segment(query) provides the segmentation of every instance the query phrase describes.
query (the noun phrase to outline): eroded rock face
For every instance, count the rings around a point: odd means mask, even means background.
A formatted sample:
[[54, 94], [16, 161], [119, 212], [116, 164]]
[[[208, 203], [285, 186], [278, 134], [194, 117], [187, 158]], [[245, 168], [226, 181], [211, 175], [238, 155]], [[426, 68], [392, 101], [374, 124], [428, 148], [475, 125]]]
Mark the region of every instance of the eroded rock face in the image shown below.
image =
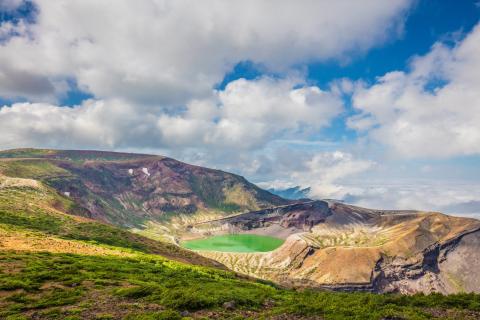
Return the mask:
[[271, 208], [255, 211], [229, 218], [221, 219], [220, 223], [226, 223], [241, 230], [249, 230], [257, 228], [266, 227], [273, 225], [278, 225], [285, 229], [289, 229], [306, 231], [310, 231], [312, 227], [321, 223], [331, 214], [327, 203], [323, 201], [310, 201], [302, 203], [295, 203], [273, 208]]
[[168, 158], [153, 156], [145, 156], [137, 159], [102, 161], [95, 160], [78, 162], [61, 159], [47, 159], [67, 172], [69, 176], [59, 176], [48, 177], [45, 182], [61, 192], [68, 192], [71, 197], [89, 212], [89, 217], [118, 225], [129, 227], [142, 224], [151, 220], [156, 221], [169, 214], [182, 215], [193, 215], [199, 212], [216, 214], [220, 216], [232, 212], [253, 210], [286, 204], [290, 202], [253, 185], [242, 177], [221, 171], [190, 165]]
[[480, 271], [474, 267], [480, 263], [480, 229], [474, 229], [470, 231], [466, 231], [453, 238], [447, 240], [442, 243], [437, 243], [427, 248], [413, 259], [408, 260], [399, 258], [393, 259], [381, 259], [377, 267], [378, 275], [374, 281], [376, 291], [387, 292], [413, 293], [418, 292], [430, 293], [435, 292], [445, 293], [468, 292], [480, 292]]
[[330, 203], [318, 201], [281, 207], [276, 211], [271, 209], [259, 211], [215, 222], [234, 225], [237, 231], [261, 233], [279, 227], [291, 231], [284, 244], [276, 250], [269, 253], [222, 253], [202, 252], [205, 256], [217, 260], [233, 270], [291, 286], [303, 286], [327, 288], [332, 290], [413, 293], [420, 292], [429, 293], [433, 292], [450, 293], [465, 291], [480, 292], [480, 271], [476, 271], [480, 261], [480, 221], [447, 216], [439, 213], [407, 211], [382, 211], [365, 209], [338, 203]]
[[480, 284], [480, 230], [468, 234], [460, 238], [455, 239], [452, 243], [441, 251], [440, 258], [439, 269], [443, 280], [451, 285], [448, 289], [449, 292], [463, 291], [470, 292], [479, 292]]

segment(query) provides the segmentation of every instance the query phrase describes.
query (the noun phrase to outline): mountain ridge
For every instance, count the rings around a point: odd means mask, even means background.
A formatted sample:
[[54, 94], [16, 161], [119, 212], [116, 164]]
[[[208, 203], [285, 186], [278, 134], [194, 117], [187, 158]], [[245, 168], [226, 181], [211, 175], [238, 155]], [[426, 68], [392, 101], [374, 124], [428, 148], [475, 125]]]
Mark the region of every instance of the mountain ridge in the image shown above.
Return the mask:
[[7, 175], [19, 176], [27, 178], [39, 178], [62, 194], [67, 194], [88, 210], [91, 217], [122, 226], [141, 226], [144, 220], [156, 220], [161, 219], [173, 211], [177, 214], [184, 213], [187, 218], [192, 218], [196, 212], [199, 219], [203, 216], [220, 216], [225, 212], [234, 212], [287, 203], [288, 201], [267, 192], [250, 183], [243, 177], [222, 171], [188, 164], [164, 156], [140, 155], [109, 152], [105, 153], [96, 151], [80, 151], [78, 154], [74, 151], [25, 149], [18, 149], [0, 152], [0, 157], [14, 162], [9, 165], [0, 165], [0, 171]]

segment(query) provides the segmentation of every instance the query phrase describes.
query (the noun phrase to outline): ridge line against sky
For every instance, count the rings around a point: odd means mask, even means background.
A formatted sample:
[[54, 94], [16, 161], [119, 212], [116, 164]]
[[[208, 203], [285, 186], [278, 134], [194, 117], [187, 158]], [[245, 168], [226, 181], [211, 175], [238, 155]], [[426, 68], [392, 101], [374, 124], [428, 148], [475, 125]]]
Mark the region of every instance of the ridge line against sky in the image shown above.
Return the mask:
[[0, 148], [35, 147], [79, 149], [97, 149], [164, 154], [188, 162], [239, 173], [264, 187], [284, 188], [299, 185], [310, 188], [310, 197], [341, 199], [368, 207], [438, 210], [459, 214], [480, 214], [480, 63], [480, 6], [478, 1], [403, 0], [323, 1], [189, 1], [185, 0], [99, 1], [0, 0]]

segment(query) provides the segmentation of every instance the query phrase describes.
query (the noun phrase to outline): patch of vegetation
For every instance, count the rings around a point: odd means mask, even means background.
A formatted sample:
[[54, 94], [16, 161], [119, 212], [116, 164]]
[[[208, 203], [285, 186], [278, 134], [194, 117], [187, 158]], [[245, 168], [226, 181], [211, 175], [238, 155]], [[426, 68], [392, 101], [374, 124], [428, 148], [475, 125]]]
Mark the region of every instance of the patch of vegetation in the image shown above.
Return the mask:
[[[188, 310], [191, 317], [197, 318], [206, 310], [223, 313], [225, 302], [233, 306], [224, 319], [242, 319], [241, 315], [248, 311], [256, 319], [273, 317], [277, 315], [293, 315], [307, 319], [318, 315], [326, 319], [381, 319], [388, 316], [406, 319], [433, 319], [428, 310], [456, 310], [457, 315], [463, 312], [480, 315], [480, 295], [462, 294], [446, 296], [438, 294], [412, 296], [325, 292], [309, 290], [299, 291], [280, 289], [263, 282], [243, 280], [231, 272], [179, 263], [157, 256], [140, 253], [133, 257], [86, 256], [69, 254], [35, 253], [24, 254], [10, 251], [0, 251], [0, 306], [0, 318], [25, 316], [35, 314], [36, 319], [63, 319], [74, 314], [80, 319], [96, 310], [98, 317], [109, 315], [113, 319], [119, 319], [119, 313], [126, 319], [181, 319], [180, 312]], [[147, 311], [153, 304], [159, 311]], [[122, 303], [110, 304], [101, 301], [116, 301]]]
[[147, 313], [140, 315], [127, 316], [125, 319], [128, 320], [179, 320], [183, 319], [179, 312], [171, 310], [167, 310], [167, 311], [156, 312], [152, 313]]
[[55, 150], [44, 149], [24, 148], [22, 149], [15, 149], [0, 151], [0, 158], [32, 158], [43, 157], [56, 154]]
[[43, 179], [51, 177], [58, 177], [60, 176], [67, 177], [71, 175], [68, 171], [55, 165], [55, 164], [49, 161], [40, 159], [29, 159], [25, 160], [4, 161], [0, 162], [0, 172], [7, 176], [12, 177], [24, 178], [39, 179]]
[[225, 201], [227, 205], [235, 205], [239, 208], [242, 207], [246, 207], [252, 210], [257, 210], [259, 209], [256, 198], [255, 198], [253, 193], [247, 191], [244, 185], [240, 184], [236, 184], [231, 187], [223, 189], [225, 196]]
[[198, 175], [200, 176], [192, 175], [190, 181], [191, 179], [191, 186], [194, 193], [200, 197], [209, 207], [213, 208], [217, 208], [224, 204], [225, 198], [220, 181], [215, 181], [214, 177], [211, 177], [207, 175]]
[[[259, 208], [257, 203], [258, 201], [255, 197], [257, 188], [247, 182], [243, 178], [232, 175], [219, 176], [206, 174], [204, 175], [192, 176], [190, 179], [191, 186], [194, 193], [200, 197], [211, 209], [215, 209], [227, 213], [231, 213], [238, 212], [242, 210], [255, 210]], [[249, 184], [249, 189], [244, 188], [246, 184]]]
[[56, 158], [61, 158], [72, 161], [76, 162], [91, 161], [123, 161], [137, 159], [152, 157], [157, 157], [152, 155], [139, 154], [127, 153], [115, 152], [101, 151], [79, 150], [56, 150]]
[[151, 155], [124, 153], [100, 151], [78, 150], [63, 150], [45, 149], [23, 148], [15, 149], [0, 151], [0, 158], [38, 158], [57, 159], [68, 160], [76, 162], [81, 162], [89, 160], [103, 161], [129, 160], [150, 157], [154, 157]]

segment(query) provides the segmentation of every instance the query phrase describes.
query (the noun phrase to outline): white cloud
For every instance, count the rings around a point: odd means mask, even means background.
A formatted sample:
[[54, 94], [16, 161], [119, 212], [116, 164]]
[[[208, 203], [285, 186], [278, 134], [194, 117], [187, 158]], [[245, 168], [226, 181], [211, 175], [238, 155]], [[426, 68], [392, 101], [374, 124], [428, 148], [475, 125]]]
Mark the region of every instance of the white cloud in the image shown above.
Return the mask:
[[[311, 188], [309, 196], [313, 198], [320, 199], [327, 198], [342, 199], [350, 193], [351, 189], [345, 187], [344, 180], [351, 178], [372, 168], [375, 164], [373, 161], [355, 158], [351, 153], [339, 151], [331, 152], [318, 152], [311, 154], [304, 154], [291, 157], [290, 161], [298, 161], [297, 165], [293, 166], [288, 163], [282, 163], [282, 159], [274, 159], [274, 163], [280, 161], [274, 171], [279, 173], [280, 179], [272, 181], [259, 183], [262, 187], [271, 188], [281, 189], [294, 186], [309, 187]], [[283, 156], [277, 154], [277, 158]]]
[[371, 138], [391, 147], [396, 153], [406, 157], [447, 157], [451, 156], [480, 154], [480, 63], [480, 24], [465, 39], [452, 48], [436, 43], [427, 55], [414, 58], [409, 72], [393, 71], [378, 79], [377, 83], [371, 86], [358, 85], [353, 96], [353, 104], [360, 111], [359, 115], [351, 117], [347, 122], [350, 127], [360, 131], [366, 131]]
[[[339, 198], [343, 198], [346, 191], [339, 183], [342, 179], [365, 171], [372, 167], [374, 163], [368, 160], [355, 159], [352, 155], [347, 153], [337, 151], [335, 152], [316, 154], [306, 165], [309, 172], [297, 172], [292, 175], [298, 181], [311, 181], [310, 185], [312, 196], [318, 197]], [[305, 182], [301, 184], [307, 185]]]
[[205, 149], [221, 147], [232, 150], [239, 149], [246, 150], [262, 146], [275, 136], [311, 130], [316, 130], [329, 124], [330, 120], [342, 111], [342, 102], [337, 95], [314, 86], [308, 86], [293, 79], [260, 78], [252, 81], [240, 79], [230, 83], [225, 90], [212, 92], [212, 99], [191, 101], [183, 112], [169, 113], [162, 107], [144, 107], [133, 105], [120, 99], [98, 100], [89, 100], [78, 106], [70, 108], [40, 103], [18, 103], [0, 108], [0, 125], [3, 133], [0, 137], [0, 147], [5, 148], [25, 146], [37, 146], [73, 148], [77, 147], [116, 148], [128, 147], [132, 148], [174, 148], [197, 147]]
[[[182, 104], [193, 98], [202, 98], [210, 95], [211, 90], [236, 63], [247, 60], [262, 64], [272, 71], [284, 71], [293, 65], [303, 64], [309, 61], [348, 57], [351, 52], [361, 52], [401, 32], [404, 13], [410, 4], [410, 0], [321, 1], [255, 0], [236, 1], [210, 0], [205, 1], [167, 0], [122, 1], [118, 0], [99, 1], [91, 0], [33, 0], [39, 9], [34, 24], [29, 25], [27, 34], [11, 37], [0, 49], [0, 70], [5, 74], [17, 73], [17, 77], [34, 77], [45, 82], [45, 88], [58, 78], [74, 78], [81, 88], [90, 92], [100, 99], [122, 98], [139, 103]], [[28, 91], [22, 92], [22, 80], [16, 87], [0, 93], [5, 97], [17, 97], [19, 93], [28, 98], [39, 99]], [[13, 4], [19, 1], [7, 0]]]
[[[94, 147], [111, 148], [117, 145], [135, 141], [139, 134], [140, 128], [131, 124], [139, 124], [137, 111], [127, 104], [119, 100], [103, 101], [88, 100], [81, 105], [73, 108], [61, 107], [53, 105], [40, 103], [16, 103], [9, 107], [0, 108], [0, 125], [2, 132], [0, 139], [1, 148], [9, 148], [35, 146], [64, 147], [77, 147], [88, 148]], [[140, 124], [144, 126], [148, 124], [148, 117], [143, 117]], [[144, 133], [140, 132], [142, 139]]]
[[342, 111], [343, 104], [339, 96], [331, 92], [322, 90], [315, 86], [307, 86], [291, 79], [279, 80], [268, 78], [262, 78], [255, 81], [249, 81], [242, 79], [232, 82], [222, 91], [217, 94], [219, 102], [220, 114], [220, 119], [217, 124], [215, 132], [208, 138], [226, 145], [234, 144], [238, 148], [258, 145], [262, 145], [273, 138], [275, 134], [287, 131], [299, 131], [303, 129], [310, 129], [317, 130], [328, 125], [332, 119]]
[[187, 112], [176, 116], [162, 115], [158, 121], [158, 126], [170, 148], [175, 148], [189, 146], [211, 146], [235, 149], [253, 149], [263, 146], [275, 136], [283, 134], [289, 135], [299, 131], [314, 130], [327, 126], [331, 120], [341, 112], [343, 107], [342, 102], [339, 96], [329, 91], [324, 91], [315, 86], [307, 86], [297, 79], [275, 79], [265, 77], [255, 80], [239, 79], [228, 84], [225, 90], [214, 92], [213, 97], [206, 100], [195, 100], [187, 104]]

